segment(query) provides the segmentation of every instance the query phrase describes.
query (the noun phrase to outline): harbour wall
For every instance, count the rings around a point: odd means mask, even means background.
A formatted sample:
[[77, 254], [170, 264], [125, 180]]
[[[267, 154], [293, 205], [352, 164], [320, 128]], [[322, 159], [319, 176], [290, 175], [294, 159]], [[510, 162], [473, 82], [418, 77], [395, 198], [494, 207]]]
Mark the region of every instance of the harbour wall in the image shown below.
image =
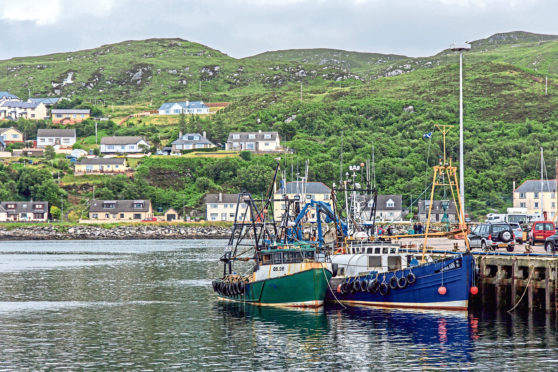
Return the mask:
[[147, 225], [123, 225], [108, 227], [85, 225], [68, 226], [60, 225], [35, 225], [11, 227], [0, 226], [0, 240], [112, 240], [153, 239], [224, 239], [229, 237], [230, 233], [230, 227], [216, 226], [190, 226], [145, 224]]

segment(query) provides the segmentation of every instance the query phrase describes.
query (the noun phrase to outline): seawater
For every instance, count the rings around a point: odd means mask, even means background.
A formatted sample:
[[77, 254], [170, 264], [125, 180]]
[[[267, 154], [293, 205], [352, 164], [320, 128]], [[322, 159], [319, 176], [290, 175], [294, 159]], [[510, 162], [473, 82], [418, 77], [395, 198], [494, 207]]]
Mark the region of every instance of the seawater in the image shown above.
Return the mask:
[[226, 241], [190, 240], [156, 241], [86, 241], [4, 242], [0, 243], [0, 370], [190, 370], [194, 371], [301, 370], [556, 370], [558, 359], [556, 319], [553, 315], [505, 314], [486, 309], [476, 312], [405, 311], [329, 306], [320, 311], [298, 311], [219, 302], [211, 289], [211, 280], [223, 272], [218, 260]]

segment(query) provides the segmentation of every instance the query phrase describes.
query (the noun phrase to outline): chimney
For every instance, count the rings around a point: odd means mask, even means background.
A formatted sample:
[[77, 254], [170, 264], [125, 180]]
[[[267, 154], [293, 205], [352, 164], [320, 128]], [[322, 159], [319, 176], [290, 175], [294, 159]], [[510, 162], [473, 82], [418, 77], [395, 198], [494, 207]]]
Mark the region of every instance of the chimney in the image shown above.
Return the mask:
[[183, 135], [182, 131], [179, 131], [179, 139], [182, 139]]
[[513, 190], [514, 192], [516, 188], [516, 183], [514, 179], [513, 182], [513, 186], [512, 184]]
[[220, 192], [218, 197], [218, 201], [221, 202], [222, 202], [222, 193]]
[[206, 138], [206, 131], [203, 131], [202, 134], [203, 138]]

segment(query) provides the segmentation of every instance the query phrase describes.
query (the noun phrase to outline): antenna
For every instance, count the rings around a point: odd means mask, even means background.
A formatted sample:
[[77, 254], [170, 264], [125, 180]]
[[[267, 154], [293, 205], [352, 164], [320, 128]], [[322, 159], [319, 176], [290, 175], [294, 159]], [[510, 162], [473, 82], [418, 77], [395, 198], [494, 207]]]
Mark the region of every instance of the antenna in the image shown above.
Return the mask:
[[341, 145], [340, 152], [341, 150], [340, 159], [340, 174], [339, 183], [340, 185], [343, 184], [343, 139], [344, 139], [343, 135], [343, 131], [341, 131]]

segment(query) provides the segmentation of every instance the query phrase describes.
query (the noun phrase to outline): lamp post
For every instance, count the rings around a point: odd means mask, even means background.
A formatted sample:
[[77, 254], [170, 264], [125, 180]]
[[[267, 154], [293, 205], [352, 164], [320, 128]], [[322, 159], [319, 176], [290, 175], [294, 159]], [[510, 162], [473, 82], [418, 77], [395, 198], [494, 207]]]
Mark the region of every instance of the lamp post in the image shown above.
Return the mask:
[[450, 49], [453, 51], [458, 51], [460, 56], [459, 62], [460, 67], [459, 84], [459, 135], [460, 142], [459, 153], [459, 179], [460, 195], [461, 203], [463, 210], [465, 209], [464, 188], [464, 170], [463, 139], [463, 91], [462, 64], [463, 51], [469, 51], [471, 47], [470, 43], [467, 42], [462, 44], [451, 44]]

